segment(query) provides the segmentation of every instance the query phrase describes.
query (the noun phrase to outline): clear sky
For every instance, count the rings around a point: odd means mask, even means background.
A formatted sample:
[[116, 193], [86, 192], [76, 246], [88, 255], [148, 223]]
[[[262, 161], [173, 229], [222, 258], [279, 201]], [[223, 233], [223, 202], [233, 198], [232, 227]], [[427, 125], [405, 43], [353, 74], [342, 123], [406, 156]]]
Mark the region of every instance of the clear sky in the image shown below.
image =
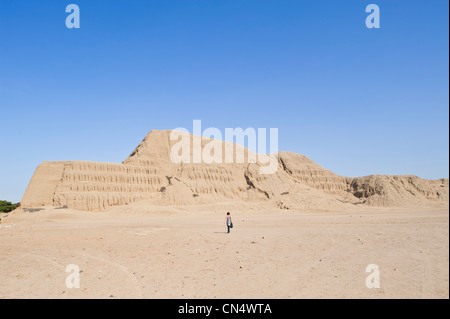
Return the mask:
[[[43, 161], [70, 160], [86, 160], [121, 163], [150, 130], [184, 127], [192, 131], [192, 120], [200, 119], [204, 128], [279, 128], [279, 150], [301, 153], [338, 174], [349, 176], [377, 174], [411, 174], [430, 179], [449, 177], [449, 2], [445, 0], [414, 1], [408, 0], [303, 0], [139, 0], [63, 0], [0, 0], [0, 144], [2, 148], [0, 159], [0, 199], [20, 201], [36, 167]], [[381, 29], [366, 29], [366, 5], [376, 3], [380, 7]], [[80, 9], [80, 29], [66, 29], [66, 5], [76, 3]]]

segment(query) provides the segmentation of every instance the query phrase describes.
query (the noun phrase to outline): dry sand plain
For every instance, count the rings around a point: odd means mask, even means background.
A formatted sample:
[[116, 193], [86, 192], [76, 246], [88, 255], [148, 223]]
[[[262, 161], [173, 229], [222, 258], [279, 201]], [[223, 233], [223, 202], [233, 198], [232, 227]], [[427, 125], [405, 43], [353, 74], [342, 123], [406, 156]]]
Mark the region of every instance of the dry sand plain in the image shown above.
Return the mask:
[[[239, 203], [185, 207], [155, 207], [144, 210], [129, 206], [112, 208], [105, 212], [85, 212], [49, 207], [37, 212], [16, 211], [3, 218], [0, 230], [0, 298], [435, 298], [449, 298], [449, 208], [410, 209], [361, 207], [352, 211], [282, 210]], [[380, 288], [368, 289], [364, 283], [368, 275], [365, 271], [368, 264], [377, 264], [380, 268]], [[80, 269], [80, 288], [67, 288], [65, 282], [69, 274], [65, 271], [68, 264], [77, 264]], [[235, 226], [231, 234], [226, 234], [224, 219], [226, 210], [231, 211]]]

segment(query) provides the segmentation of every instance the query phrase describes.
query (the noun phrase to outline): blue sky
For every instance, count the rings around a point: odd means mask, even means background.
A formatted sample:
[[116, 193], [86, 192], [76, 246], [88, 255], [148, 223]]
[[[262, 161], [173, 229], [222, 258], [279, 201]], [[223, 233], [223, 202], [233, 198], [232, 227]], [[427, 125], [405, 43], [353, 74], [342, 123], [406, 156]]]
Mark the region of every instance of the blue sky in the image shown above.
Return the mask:
[[[35, 169], [41, 161], [80, 160], [122, 162], [150, 130], [184, 127], [192, 131], [192, 120], [200, 119], [204, 127], [279, 128], [279, 150], [303, 153], [326, 168], [345, 176], [360, 176], [372, 174], [411, 174], [430, 179], [449, 177], [449, 82], [448, 1], [283, 0], [205, 0], [109, 1], [93, 0], [45, 1], [0, 0], [0, 100], [1, 120], [0, 141], [3, 151], [0, 161], [0, 198], [19, 202]], [[371, 3], [378, 4], [381, 12], [381, 29], [367, 29], [365, 6]], [[67, 29], [65, 7], [72, 2], [80, 7], [80, 29]]]

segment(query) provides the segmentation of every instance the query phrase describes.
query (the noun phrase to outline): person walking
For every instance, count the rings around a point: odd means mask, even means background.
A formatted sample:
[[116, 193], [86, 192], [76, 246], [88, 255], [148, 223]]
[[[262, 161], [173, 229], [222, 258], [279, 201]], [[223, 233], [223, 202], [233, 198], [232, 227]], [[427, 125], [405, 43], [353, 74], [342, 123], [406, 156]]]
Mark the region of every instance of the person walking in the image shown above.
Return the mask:
[[232, 219], [230, 213], [231, 212], [227, 212], [227, 213], [226, 217], [225, 222], [227, 226], [227, 233], [230, 233], [230, 229], [233, 228], [233, 224]]

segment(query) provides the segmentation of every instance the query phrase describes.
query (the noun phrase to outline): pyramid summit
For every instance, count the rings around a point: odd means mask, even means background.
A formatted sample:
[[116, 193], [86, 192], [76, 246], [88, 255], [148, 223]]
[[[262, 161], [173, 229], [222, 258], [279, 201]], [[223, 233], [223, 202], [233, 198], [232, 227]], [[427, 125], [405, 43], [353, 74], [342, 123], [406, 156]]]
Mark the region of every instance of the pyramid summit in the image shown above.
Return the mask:
[[[275, 205], [282, 209], [298, 208], [325, 209], [350, 209], [356, 205], [392, 207], [413, 205], [434, 206], [448, 206], [449, 194], [449, 179], [427, 180], [414, 176], [401, 176], [375, 175], [355, 178], [340, 176], [322, 167], [304, 155], [288, 152], [277, 152], [274, 174], [262, 174], [260, 169], [271, 164], [260, 155], [255, 163], [250, 160], [255, 154], [243, 146], [187, 133], [180, 133], [190, 147], [201, 145], [202, 153], [210, 154], [212, 143], [215, 150], [222, 149], [216, 156], [215, 161], [207, 161], [203, 158], [197, 163], [192, 152], [187, 161], [177, 162], [173, 160], [174, 149], [181, 140], [171, 138], [172, 130], [152, 130], [122, 163], [106, 163], [83, 161], [42, 162], [37, 168], [27, 188], [22, 200], [23, 209], [45, 206], [65, 207], [86, 211], [104, 211], [113, 206], [127, 205], [137, 202], [144, 202], [149, 205], [194, 205], [232, 201], [253, 202], [266, 201], [268, 205]], [[224, 157], [230, 149], [234, 150], [232, 163], [227, 162]], [[240, 151], [243, 155], [244, 162], [235, 161]]]

